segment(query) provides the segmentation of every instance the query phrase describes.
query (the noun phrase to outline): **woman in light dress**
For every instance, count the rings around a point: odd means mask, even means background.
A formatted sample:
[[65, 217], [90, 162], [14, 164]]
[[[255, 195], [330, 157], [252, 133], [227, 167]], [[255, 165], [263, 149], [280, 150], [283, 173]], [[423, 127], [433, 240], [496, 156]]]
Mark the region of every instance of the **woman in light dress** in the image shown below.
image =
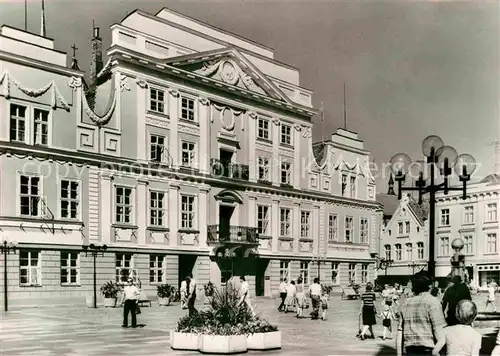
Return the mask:
[[297, 281], [296, 290], [296, 300], [297, 306], [296, 315], [297, 319], [302, 317], [303, 309], [304, 309], [306, 300], [305, 295], [304, 286], [304, 282], [302, 277], [299, 277]]
[[180, 286], [180, 290], [181, 308], [182, 310], [187, 309], [187, 282], [185, 278], [184, 281], [183, 279]]
[[295, 303], [296, 292], [295, 281], [292, 280], [288, 286], [287, 287], [287, 295], [285, 301], [285, 313], [286, 313], [291, 309], [292, 309]]

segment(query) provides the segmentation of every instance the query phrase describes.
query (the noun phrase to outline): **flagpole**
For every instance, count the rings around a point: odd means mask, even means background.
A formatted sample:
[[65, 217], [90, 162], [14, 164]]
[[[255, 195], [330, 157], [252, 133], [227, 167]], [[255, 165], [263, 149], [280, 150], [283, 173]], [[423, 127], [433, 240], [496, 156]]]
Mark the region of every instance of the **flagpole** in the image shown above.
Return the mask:
[[24, 28], [27, 33], [27, 0], [25, 0], [24, 5], [24, 20], [25, 24]]

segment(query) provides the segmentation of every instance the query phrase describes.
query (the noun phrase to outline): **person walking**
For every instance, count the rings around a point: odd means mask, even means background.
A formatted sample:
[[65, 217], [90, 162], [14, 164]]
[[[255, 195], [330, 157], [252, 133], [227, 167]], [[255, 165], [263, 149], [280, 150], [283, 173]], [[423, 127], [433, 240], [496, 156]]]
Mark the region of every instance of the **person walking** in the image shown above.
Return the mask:
[[486, 307], [485, 311], [488, 311], [489, 305], [492, 305], [494, 309], [494, 312], [497, 312], [497, 308], [495, 300], [496, 299], [495, 297], [496, 289], [497, 287], [495, 282], [494, 281], [490, 281], [490, 282], [488, 285], [488, 295], [486, 303]]
[[452, 284], [445, 292], [442, 299], [442, 306], [443, 314], [447, 309], [446, 316], [446, 321], [449, 327], [458, 324], [458, 320], [456, 318], [456, 310], [458, 303], [462, 300], [472, 300], [469, 288], [463, 283], [461, 278], [458, 274], [452, 277]]
[[371, 334], [371, 338], [375, 338], [373, 327], [376, 323], [376, 313], [375, 304], [376, 296], [373, 290], [373, 284], [370, 282], [368, 282], [365, 288], [365, 292], [361, 296], [361, 300], [362, 302], [360, 311], [358, 315], [362, 317], [364, 328], [359, 336], [361, 340], [364, 340], [366, 332], [369, 330]]
[[305, 303], [304, 281], [302, 277], [297, 278], [296, 293], [296, 303], [297, 301], [296, 316], [298, 318], [302, 318], [303, 308], [304, 310], [305, 304]]
[[279, 313], [285, 309], [285, 302], [287, 295], [287, 284], [285, 280], [283, 279], [281, 279], [281, 284], [280, 282], [279, 289], [281, 302], [278, 308]]
[[187, 277], [187, 296], [188, 294], [187, 300], [187, 304], [189, 315], [193, 315], [196, 311], [195, 307], [194, 307], [196, 299], [196, 287], [197, 287], [195, 279], [193, 277], [192, 273], [189, 273]]
[[400, 314], [396, 343], [396, 350], [397, 356], [401, 356], [404, 354], [407, 356], [423, 356], [432, 355], [433, 349], [437, 340], [442, 339], [446, 322], [442, 310], [440, 301], [429, 293], [431, 282], [425, 275], [417, 275], [412, 281], [412, 289], [414, 296], [407, 299]]
[[187, 296], [188, 298], [187, 291], [187, 278], [184, 278], [181, 283], [180, 288], [180, 296], [181, 308], [182, 310], [187, 309]]
[[321, 303], [322, 288], [320, 284], [319, 283], [319, 278], [315, 277], [312, 284], [309, 287], [312, 308], [313, 310], [311, 313], [311, 319], [316, 320], [319, 318], [319, 314]]
[[124, 306], [123, 313], [123, 320], [122, 327], [127, 329], [128, 325], [128, 314], [131, 313], [131, 327], [136, 329], [137, 325], [136, 314], [140, 293], [139, 289], [133, 284], [133, 279], [129, 277], [127, 281], [128, 285], [124, 287], [124, 290], [122, 295], [122, 299], [120, 304]]
[[244, 304], [245, 304], [248, 309], [249, 309], [253, 316], [255, 316], [255, 313], [250, 301], [249, 296], [249, 285], [244, 276], [240, 276], [240, 288], [239, 292], [240, 296], [240, 300], [239, 304], [240, 306]]
[[285, 302], [285, 313], [289, 313], [288, 312], [295, 304], [295, 298], [296, 292], [295, 281], [292, 280], [288, 286], [287, 287], [287, 294]]

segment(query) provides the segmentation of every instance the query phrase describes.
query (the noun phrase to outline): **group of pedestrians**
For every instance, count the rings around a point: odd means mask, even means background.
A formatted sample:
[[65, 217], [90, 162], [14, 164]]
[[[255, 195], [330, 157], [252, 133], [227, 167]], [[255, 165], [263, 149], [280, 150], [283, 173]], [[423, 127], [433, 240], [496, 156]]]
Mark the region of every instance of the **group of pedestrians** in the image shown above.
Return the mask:
[[314, 278], [313, 283], [308, 288], [308, 296], [306, 293], [306, 289], [303, 277], [299, 277], [297, 281], [291, 280], [288, 282], [284, 279], [282, 279], [279, 287], [281, 303], [278, 307], [278, 311], [287, 313], [295, 309], [297, 318], [304, 318], [303, 311], [308, 309], [310, 304], [312, 306], [311, 319], [315, 320], [319, 319], [326, 320], [327, 316], [328, 302], [328, 295], [319, 282], [319, 278]]

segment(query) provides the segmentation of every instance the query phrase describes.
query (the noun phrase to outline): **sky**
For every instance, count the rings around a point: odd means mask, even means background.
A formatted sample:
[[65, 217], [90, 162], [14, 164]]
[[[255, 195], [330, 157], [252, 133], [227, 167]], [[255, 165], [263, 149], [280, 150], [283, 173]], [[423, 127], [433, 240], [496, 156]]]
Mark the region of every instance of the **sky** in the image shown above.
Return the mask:
[[[70, 48], [74, 42], [78, 48], [77, 57], [81, 69], [88, 71], [91, 51], [92, 18], [101, 29], [104, 49], [110, 45], [110, 26], [121, 21], [127, 14], [137, 8], [154, 14], [164, 6], [275, 49], [275, 59], [300, 68], [300, 85], [314, 90], [313, 105], [319, 109], [323, 101], [325, 123], [321, 123], [320, 117], [314, 118], [313, 140], [320, 140], [344, 126], [343, 87], [346, 82], [346, 104], [347, 129], [358, 133], [379, 170], [377, 180], [379, 191], [385, 192], [387, 176], [381, 169], [395, 153], [404, 152], [414, 159], [421, 159], [421, 142], [427, 135], [436, 134], [460, 153], [471, 153], [479, 164], [475, 180], [494, 171], [494, 142], [500, 139], [499, 1], [472, 1], [460, 2], [438, 1], [427, 2], [405, 1], [276, 1], [213, 0], [201, 1], [153, 1], [111, 0], [105, 1], [45, 0], [47, 36], [55, 39], [55, 48], [72, 54]], [[24, 29], [24, 2], [17, 0], [0, 0], [0, 23]], [[28, 0], [28, 31], [39, 32], [41, 0]]]

